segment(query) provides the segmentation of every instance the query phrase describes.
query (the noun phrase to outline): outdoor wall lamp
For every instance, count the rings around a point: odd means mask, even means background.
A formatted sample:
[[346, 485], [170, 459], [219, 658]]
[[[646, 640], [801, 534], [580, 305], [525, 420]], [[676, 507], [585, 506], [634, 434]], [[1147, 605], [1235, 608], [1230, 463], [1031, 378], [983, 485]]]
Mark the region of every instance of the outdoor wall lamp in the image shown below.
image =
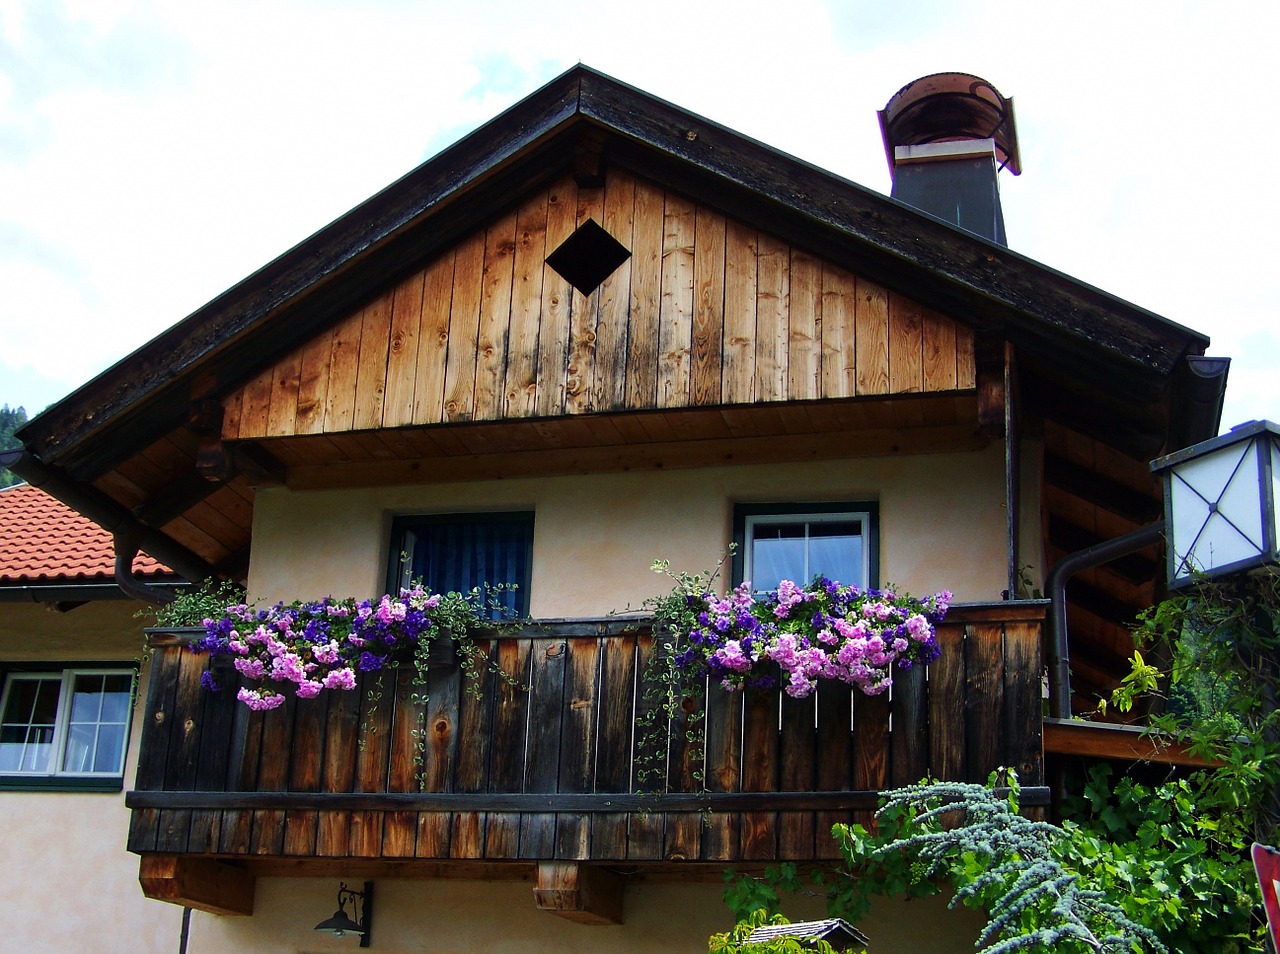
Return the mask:
[[[370, 935], [372, 911], [373, 882], [365, 881], [363, 891], [350, 890], [345, 883], [340, 883], [337, 899], [339, 907], [332, 916], [316, 925], [314, 930], [340, 937], [350, 934], [358, 935], [360, 939], [359, 947], [368, 947], [370, 943]], [[358, 918], [354, 920], [346, 913], [346, 905], [349, 900], [352, 904], [353, 914], [358, 914]]]
[[1151, 470], [1165, 480], [1165, 496], [1169, 587], [1178, 588], [1200, 579], [1256, 570], [1280, 563], [1280, 539], [1277, 506], [1280, 502], [1280, 427], [1268, 421], [1255, 421], [1237, 426], [1228, 433], [1181, 450], [1152, 462]]

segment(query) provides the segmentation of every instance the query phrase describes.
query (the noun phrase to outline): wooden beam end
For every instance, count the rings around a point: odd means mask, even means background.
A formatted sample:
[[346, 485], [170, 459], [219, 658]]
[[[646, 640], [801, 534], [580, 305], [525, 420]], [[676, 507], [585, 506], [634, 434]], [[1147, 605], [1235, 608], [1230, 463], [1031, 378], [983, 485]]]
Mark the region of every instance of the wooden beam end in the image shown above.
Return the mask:
[[253, 875], [241, 869], [217, 860], [172, 854], [143, 854], [140, 860], [139, 881], [146, 897], [219, 915], [252, 916], [254, 907], [255, 879]]
[[577, 923], [599, 925], [623, 923], [623, 881], [617, 875], [603, 869], [572, 862], [547, 861], [538, 863], [534, 894], [537, 909], [555, 914]]

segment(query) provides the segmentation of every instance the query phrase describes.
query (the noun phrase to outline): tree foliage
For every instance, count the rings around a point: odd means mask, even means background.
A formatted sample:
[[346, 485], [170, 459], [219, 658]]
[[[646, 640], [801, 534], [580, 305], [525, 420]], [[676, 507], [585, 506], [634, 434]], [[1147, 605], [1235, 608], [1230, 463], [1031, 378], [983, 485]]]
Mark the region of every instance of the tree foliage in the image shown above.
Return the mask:
[[[21, 407], [11, 408], [5, 404], [0, 406], [0, 452], [20, 448], [21, 442], [13, 435], [16, 431], [26, 424], [28, 419], [25, 408]], [[0, 468], [0, 488], [7, 487], [20, 482], [19, 478], [7, 469]]]

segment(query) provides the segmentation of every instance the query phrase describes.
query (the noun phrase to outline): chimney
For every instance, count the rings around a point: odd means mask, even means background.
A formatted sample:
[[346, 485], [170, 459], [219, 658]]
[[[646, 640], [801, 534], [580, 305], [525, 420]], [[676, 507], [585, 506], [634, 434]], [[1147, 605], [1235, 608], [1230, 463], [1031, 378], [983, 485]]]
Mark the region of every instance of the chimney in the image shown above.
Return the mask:
[[891, 197], [978, 235], [1007, 247], [997, 179], [998, 170], [1008, 168], [1016, 176], [1020, 168], [1012, 99], [1007, 99], [982, 78], [962, 73], [938, 73], [915, 80], [898, 91], [878, 114], [893, 181]]

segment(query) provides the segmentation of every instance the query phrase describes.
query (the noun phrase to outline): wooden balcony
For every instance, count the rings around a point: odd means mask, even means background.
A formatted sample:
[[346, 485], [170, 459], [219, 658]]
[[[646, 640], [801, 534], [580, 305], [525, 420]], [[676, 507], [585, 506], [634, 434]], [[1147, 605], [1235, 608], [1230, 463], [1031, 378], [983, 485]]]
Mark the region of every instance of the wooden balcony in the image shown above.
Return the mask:
[[[1041, 637], [1044, 603], [957, 605], [938, 632], [943, 654], [931, 667], [895, 681], [894, 696], [866, 697], [846, 687], [826, 684], [811, 698], [796, 701], [774, 690], [733, 693], [711, 687], [703, 713], [689, 701], [682, 723], [697, 714], [705, 725], [703, 747], [689, 743], [685, 723], [673, 726], [662, 795], [638, 793], [635, 779], [637, 684], [654, 642], [643, 621], [546, 621], [480, 643], [524, 688], [487, 673], [472, 693], [458, 667], [433, 667], [423, 704], [412, 666], [366, 676], [356, 692], [329, 691], [261, 715], [235, 701], [233, 687], [211, 695], [198, 684], [208, 659], [187, 651], [181, 635], [155, 634], [136, 788], [126, 795], [132, 815], [128, 849], [142, 855], [142, 881], [149, 895], [217, 911], [248, 913], [254, 874], [509, 877], [554, 881], [579, 867], [660, 873], [705, 871], [784, 860], [813, 861], [838, 857], [830, 829], [835, 822], [869, 821], [880, 790], [932, 777], [982, 782], [998, 765], [1018, 768], [1027, 805], [1047, 805], [1042, 766]], [[249, 879], [234, 898], [235, 871]]]

